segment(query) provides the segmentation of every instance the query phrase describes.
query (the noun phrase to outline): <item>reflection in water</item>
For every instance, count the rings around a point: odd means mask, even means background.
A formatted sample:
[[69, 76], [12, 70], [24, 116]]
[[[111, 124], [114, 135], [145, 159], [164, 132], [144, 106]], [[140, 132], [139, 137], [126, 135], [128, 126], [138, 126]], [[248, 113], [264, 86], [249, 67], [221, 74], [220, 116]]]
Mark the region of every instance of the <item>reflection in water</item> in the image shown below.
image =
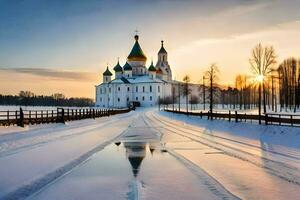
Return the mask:
[[126, 150], [126, 155], [131, 165], [134, 177], [137, 177], [140, 167], [141, 164], [146, 155], [146, 143], [144, 142], [124, 142], [124, 146]]
[[156, 148], [156, 143], [150, 143], [149, 145], [149, 149], [152, 156]]
[[122, 143], [120, 142], [115, 142], [115, 145], [118, 146]]

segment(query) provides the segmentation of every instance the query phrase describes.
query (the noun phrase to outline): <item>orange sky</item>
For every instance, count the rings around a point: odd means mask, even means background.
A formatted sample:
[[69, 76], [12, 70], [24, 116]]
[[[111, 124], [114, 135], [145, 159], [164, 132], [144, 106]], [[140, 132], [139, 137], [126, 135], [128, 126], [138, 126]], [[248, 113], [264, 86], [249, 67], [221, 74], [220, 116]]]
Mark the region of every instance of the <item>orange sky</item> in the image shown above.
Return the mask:
[[[135, 28], [139, 28], [140, 43], [143, 50], [148, 58], [147, 65], [151, 63], [151, 58], [156, 62], [161, 39], [165, 40], [165, 47], [168, 52], [169, 63], [173, 71], [173, 77], [180, 81], [185, 74], [191, 75], [192, 82], [197, 83], [201, 80], [203, 73], [211, 63], [217, 63], [220, 71], [219, 80], [221, 84], [231, 84], [238, 73], [251, 73], [248, 61], [253, 47], [260, 42], [266, 45], [273, 45], [277, 54], [278, 63], [289, 56], [299, 57], [300, 51], [300, 22], [299, 5], [297, 0], [279, 1], [249, 1], [235, 0], [221, 1], [163, 1], [143, 2], [132, 4], [125, 9], [130, 1], [126, 2], [105, 1], [100, 5], [74, 5], [70, 6], [66, 3], [54, 8], [52, 4], [44, 10], [30, 10], [31, 6], [26, 4], [27, 9], [13, 5], [8, 8], [18, 11], [18, 17], [10, 17], [9, 11], [6, 16], [7, 5], [0, 5], [0, 11], [8, 18], [0, 23], [0, 27], [7, 27], [0, 34], [0, 94], [16, 94], [21, 90], [30, 90], [37, 94], [51, 95], [58, 92], [70, 96], [94, 98], [94, 86], [102, 82], [102, 74], [108, 62], [111, 70], [116, 63], [119, 56], [121, 65], [124, 64], [134, 42], [133, 36]], [[43, 5], [33, 5], [34, 8]]]

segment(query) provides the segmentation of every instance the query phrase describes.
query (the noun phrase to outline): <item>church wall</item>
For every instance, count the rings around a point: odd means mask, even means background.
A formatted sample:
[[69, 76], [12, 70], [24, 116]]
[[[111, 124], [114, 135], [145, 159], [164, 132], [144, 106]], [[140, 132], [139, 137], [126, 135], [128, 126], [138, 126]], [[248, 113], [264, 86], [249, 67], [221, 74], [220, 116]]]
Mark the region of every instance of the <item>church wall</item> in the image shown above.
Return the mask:
[[146, 107], [153, 106], [157, 105], [158, 99], [167, 96], [171, 96], [171, 84], [161, 83], [138, 83], [134, 84], [114, 83], [109, 84], [102, 84], [96, 87], [96, 106], [103, 107], [115, 107], [119, 108], [123, 107], [127, 107], [130, 101], [139, 101], [142, 107]]

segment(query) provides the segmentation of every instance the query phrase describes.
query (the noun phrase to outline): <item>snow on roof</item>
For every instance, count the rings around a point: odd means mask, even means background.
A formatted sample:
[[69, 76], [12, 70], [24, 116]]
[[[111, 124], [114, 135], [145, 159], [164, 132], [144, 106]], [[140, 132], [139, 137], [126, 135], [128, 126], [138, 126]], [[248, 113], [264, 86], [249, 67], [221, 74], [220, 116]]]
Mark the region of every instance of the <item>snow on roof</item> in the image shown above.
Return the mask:
[[144, 76], [135, 76], [128, 78], [123, 77], [121, 78], [117, 78], [111, 81], [110, 83], [133, 83], [131, 84], [140, 83], [164, 83], [165, 81], [155, 78], [151, 78], [147, 75], [142, 75]]

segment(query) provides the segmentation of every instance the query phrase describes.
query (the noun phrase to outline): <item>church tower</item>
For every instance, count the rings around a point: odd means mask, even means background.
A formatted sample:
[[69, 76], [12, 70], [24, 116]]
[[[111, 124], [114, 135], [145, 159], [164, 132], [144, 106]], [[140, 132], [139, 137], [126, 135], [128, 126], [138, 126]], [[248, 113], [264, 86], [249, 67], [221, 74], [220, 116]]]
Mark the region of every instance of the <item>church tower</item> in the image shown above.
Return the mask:
[[121, 78], [123, 75], [123, 68], [120, 66], [119, 61], [119, 59], [117, 65], [113, 68], [115, 72], [115, 76], [116, 80], [117, 78]]
[[137, 35], [134, 36], [135, 42], [135, 43], [130, 53], [127, 58], [128, 65], [129, 64], [132, 68], [132, 74], [133, 76], [140, 75], [145, 75], [147, 72], [147, 70], [145, 66], [147, 59], [147, 58], [142, 50], [138, 41], [139, 40], [139, 36]]
[[161, 41], [161, 47], [158, 53], [158, 60], [156, 65], [156, 69], [159, 70], [159, 68], [162, 72], [163, 76], [162, 76], [164, 80], [169, 81], [173, 80], [172, 79], [172, 72], [170, 67], [168, 63], [168, 56], [167, 52], [164, 47], [164, 41]]
[[106, 71], [103, 73], [103, 83], [109, 83], [111, 80], [111, 76], [113, 75], [109, 70], [107, 65]]

